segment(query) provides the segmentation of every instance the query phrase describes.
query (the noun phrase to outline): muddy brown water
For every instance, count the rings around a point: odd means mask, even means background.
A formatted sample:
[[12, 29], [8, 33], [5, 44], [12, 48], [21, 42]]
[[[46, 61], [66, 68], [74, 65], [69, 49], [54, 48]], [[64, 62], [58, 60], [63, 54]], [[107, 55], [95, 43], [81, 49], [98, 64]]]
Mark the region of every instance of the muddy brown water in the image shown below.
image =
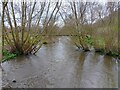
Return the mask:
[[[56, 39], [55, 43], [51, 43], [46, 45], [43, 45], [42, 47], [39, 51], [35, 57], [34, 55], [25, 57], [26, 56], [15, 58], [17, 59], [6, 62], [2, 63], [2, 66], [4, 70], [3, 73], [3, 87], [22, 88], [117, 88], [118, 86], [118, 65], [117, 61], [113, 58], [109, 56], [104, 56], [97, 53], [91, 52], [86, 52], [78, 51], [75, 46], [70, 43], [70, 39], [67, 37], [63, 36]], [[12, 82], [15, 81], [17, 82]]]

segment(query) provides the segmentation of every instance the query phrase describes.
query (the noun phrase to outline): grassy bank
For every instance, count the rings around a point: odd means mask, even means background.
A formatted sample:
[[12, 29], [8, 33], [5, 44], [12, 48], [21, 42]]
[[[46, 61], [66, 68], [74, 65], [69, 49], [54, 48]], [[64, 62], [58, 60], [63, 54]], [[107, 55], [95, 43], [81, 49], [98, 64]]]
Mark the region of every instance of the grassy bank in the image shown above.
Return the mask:
[[[90, 51], [93, 47], [95, 51], [96, 52], [101, 54], [108, 55], [113, 57], [117, 57], [120, 58], [120, 53], [118, 49], [118, 43], [114, 43], [117, 41], [112, 41], [111, 39], [111, 41], [108, 39], [104, 39], [104, 37], [99, 38], [99, 36], [96, 36], [94, 39], [93, 37], [89, 35], [89, 38], [88, 36], [83, 38], [80, 42], [79, 38], [80, 40], [79, 36], [71, 36], [71, 42], [77, 47], [78, 47], [79, 50], [81, 48], [85, 51]], [[83, 44], [83, 48], [82, 46]], [[108, 42], [110, 43], [107, 43]]]

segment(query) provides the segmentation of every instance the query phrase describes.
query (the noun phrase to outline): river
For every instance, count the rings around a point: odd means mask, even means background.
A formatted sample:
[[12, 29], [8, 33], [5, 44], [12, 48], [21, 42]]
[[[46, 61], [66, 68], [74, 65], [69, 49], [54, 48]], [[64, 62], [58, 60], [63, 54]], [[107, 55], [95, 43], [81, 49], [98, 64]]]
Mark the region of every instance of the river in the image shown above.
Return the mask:
[[77, 48], [73, 45], [72, 45], [69, 38], [65, 36], [64, 36], [57, 38], [55, 42], [45, 45], [43, 45], [36, 55], [26, 56], [19, 57], [14, 60], [9, 61], [2, 63], [3, 70], [3, 87], [18, 88], [117, 88], [118, 86], [118, 62], [113, 58], [109, 56], [100, 55], [100, 54], [93, 52], [85, 52], [75, 49]]

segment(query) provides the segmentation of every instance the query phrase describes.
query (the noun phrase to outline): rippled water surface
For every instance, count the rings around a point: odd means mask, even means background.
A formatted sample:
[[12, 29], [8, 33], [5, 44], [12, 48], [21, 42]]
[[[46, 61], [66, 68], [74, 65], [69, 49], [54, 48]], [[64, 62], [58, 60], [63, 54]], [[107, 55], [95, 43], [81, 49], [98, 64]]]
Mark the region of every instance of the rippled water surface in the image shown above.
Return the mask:
[[[41, 88], [39, 87], [46, 88], [94, 88], [117, 88], [118, 86], [118, 63], [112, 57], [108, 56], [103, 56], [93, 52], [86, 52], [78, 51], [75, 46], [70, 43], [70, 39], [69, 38], [64, 36], [65, 37], [61, 37], [57, 38], [55, 42], [47, 45], [42, 46], [42, 47], [39, 51], [36, 56], [18, 57], [17, 59], [2, 63], [2, 66], [4, 70], [3, 73], [3, 87], [22, 87]], [[17, 83], [12, 82], [14, 79]]]

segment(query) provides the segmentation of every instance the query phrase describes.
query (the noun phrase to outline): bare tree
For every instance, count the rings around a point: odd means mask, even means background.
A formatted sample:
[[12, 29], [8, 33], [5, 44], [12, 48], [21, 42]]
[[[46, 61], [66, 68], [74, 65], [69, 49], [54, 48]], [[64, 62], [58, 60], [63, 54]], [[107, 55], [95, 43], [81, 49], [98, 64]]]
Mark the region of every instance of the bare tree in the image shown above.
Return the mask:
[[[3, 3], [3, 13], [2, 17], [3, 27], [3, 31], [6, 33], [3, 33], [5, 40], [3, 38], [3, 42], [6, 41], [8, 46], [11, 47], [12, 51], [13, 52], [18, 51], [22, 54], [34, 53], [34, 54], [39, 50], [42, 45], [42, 33], [46, 32], [47, 34], [48, 28], [47, 28], [51, 22], [52, 19], [54, 19], [54, 23], [56, 22], [56, 17], [58, 12], [61, 5], [61, 3], [59, 1], [54, 3], [54, 7], [52, 11], [48, 10], [51, 8], [51, 3], [44, 2], [30, 2], [30, 4], [27, 2], [22, 2], [18, 4], [18, 5], [15, 3], [13, 2]], [[5, 20], [5, 14], [7, 17], [7, 22], [10, 28], [10, 32], [12, 33], [8, 33], [7, 29], [5, 25], [4, 18]], [[43, 26], [43, 30], [39, 31], [40, 24], [41, 22]], [[19, 17], [15, 15], [16, 12], [19, 13]], [[42, 23], [43, 17], [44, 19], [44, 23]], [[46, 16], [42, 15], [46, 13]], [[35, 28], [33, 30], [33, 24]], [[51, 24], [53, 26], [54, 24]], [[39, 7], [38, 4], [39, 3]], [[17, 8], [16, 6], [17, 5]], [[50, 12], [52, 13], [49, 13]]]

